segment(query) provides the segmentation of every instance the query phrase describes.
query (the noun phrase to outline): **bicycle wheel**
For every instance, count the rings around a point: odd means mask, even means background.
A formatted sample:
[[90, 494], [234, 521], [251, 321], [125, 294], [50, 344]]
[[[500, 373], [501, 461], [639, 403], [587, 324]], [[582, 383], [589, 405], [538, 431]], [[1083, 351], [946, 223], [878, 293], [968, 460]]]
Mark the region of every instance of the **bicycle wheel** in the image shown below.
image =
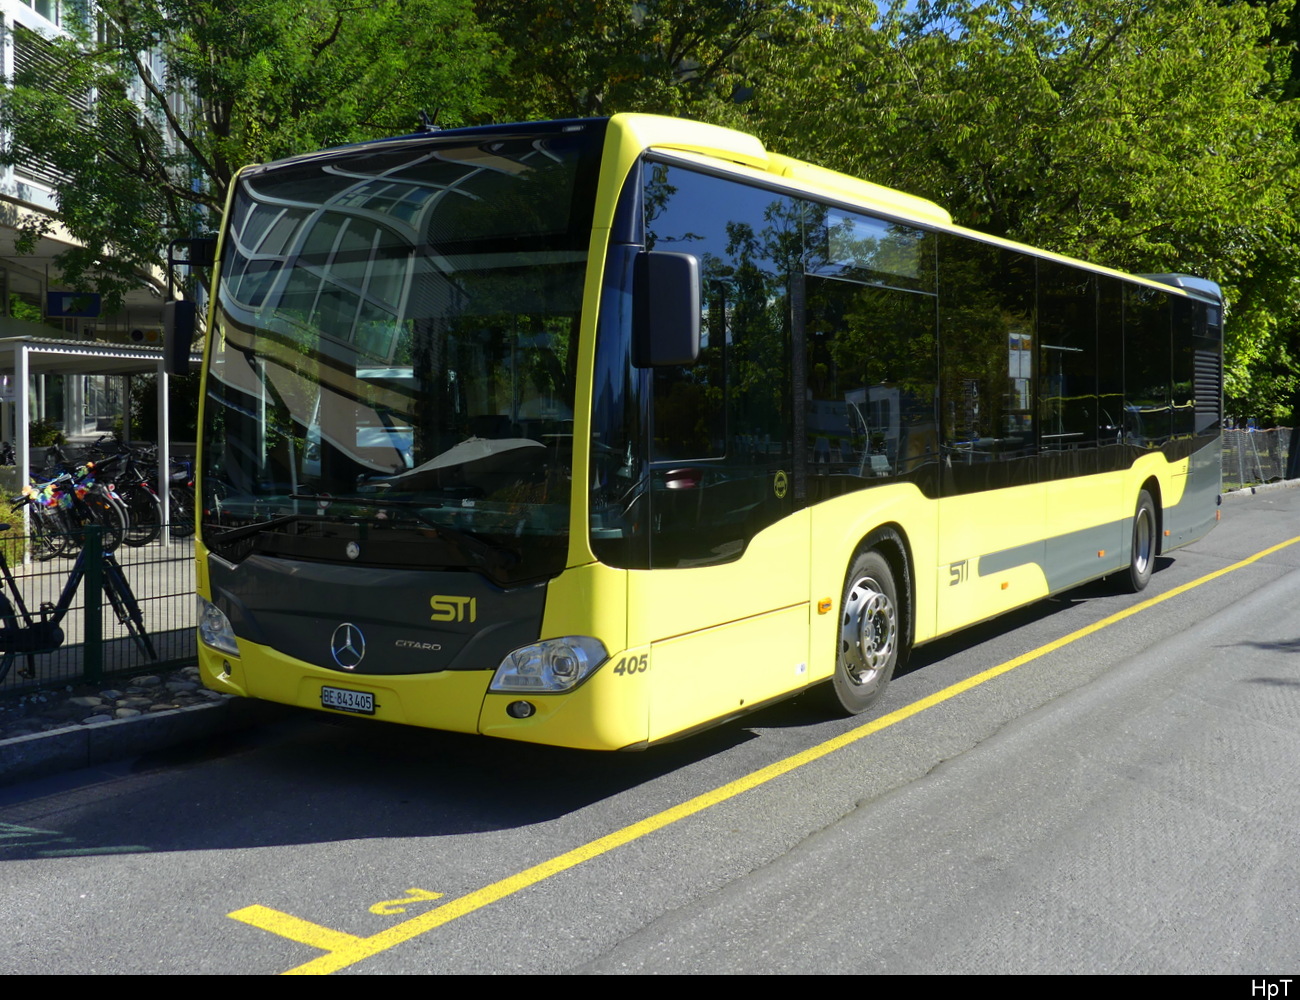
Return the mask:
[[115, 558], [106, 555], [103, 568], [103, 584], [118, 621], [126, 627], [132, 639], [140, 651], [154, 661], [158, 658], [151, 640], [144, 625], [138, 602], [120, 565]]
[[[111, 553], [121, 544], [126, 531], [126, 509], [117, 501], [106, 493], [102, 493], [97, 490], [89, 492], [78, 501], [78, 512], [81, 518], [81, 523], [96, 523], [102, 530], [102, 545], [104, 553]], [[83, 540], [83, 534], [78, 525], [78, 544]]]
[[30, 510], [30, 533], [28, 542], [32, 558], [43, 562], [70, 553], [74, 547], [69, 521], [65, 513], [60, 510], [31, 505]]
[[170, 489], [169, 533], [172, 538], [188, 538], [195, 533], [195, 499], [193, 487], [183, 484], [173, 484]]
[[130, 484], [118, 487], [117, 492], [127, 511], [128, 522], [123, 541], [126, 545], [137, 547], [146, 545], [158, 538], [162, 528], [162, 515], [160, 499], [154, 493], [142, 484]]

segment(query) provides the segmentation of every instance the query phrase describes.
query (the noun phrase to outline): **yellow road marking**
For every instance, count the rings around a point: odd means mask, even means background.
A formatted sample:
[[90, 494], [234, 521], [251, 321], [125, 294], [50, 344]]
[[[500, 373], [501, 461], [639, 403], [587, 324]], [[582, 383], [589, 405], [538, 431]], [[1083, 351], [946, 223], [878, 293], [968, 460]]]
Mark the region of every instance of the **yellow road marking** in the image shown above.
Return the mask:
[[252, 905], [227, 914], [231, 918], [315, 948], [331, 952], [338, 952], [363, 939], [356, 936], [328, 928], [261, 905]]
[[822, 743], [699, 796], [414, 917], [368, 937], [346, 935], [262, 906], [249, 906], [228, 916], [328, 952], [324, 955], [289, 970], [284, 974], [327, 974], [343, 969], [469, 914], [578, 865], [723, 802], [824, 757], [1032, 661], [1163, 602], [1244, 567], [1300, 541], [1300, 535], [1109, 616]]

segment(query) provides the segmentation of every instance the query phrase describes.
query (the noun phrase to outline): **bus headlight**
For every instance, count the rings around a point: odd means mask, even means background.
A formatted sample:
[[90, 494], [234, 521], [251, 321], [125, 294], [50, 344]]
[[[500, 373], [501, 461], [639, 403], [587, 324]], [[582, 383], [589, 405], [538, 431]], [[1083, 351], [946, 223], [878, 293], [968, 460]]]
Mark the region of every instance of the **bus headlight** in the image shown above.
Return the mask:
[[551, 693], [570, 690], [592, 673], [609, 655], [599, 639], [585, 636], [566, 636], [525, 646], [508, 654], [497, 669], [489, 690], [497, 692], [518, 692]]
[[232, 626], [226, 615], [216, 605], [197, 595], [198, 627], [199, 637], [207, 645], [223, 652], [238, 656], [239, 652]]

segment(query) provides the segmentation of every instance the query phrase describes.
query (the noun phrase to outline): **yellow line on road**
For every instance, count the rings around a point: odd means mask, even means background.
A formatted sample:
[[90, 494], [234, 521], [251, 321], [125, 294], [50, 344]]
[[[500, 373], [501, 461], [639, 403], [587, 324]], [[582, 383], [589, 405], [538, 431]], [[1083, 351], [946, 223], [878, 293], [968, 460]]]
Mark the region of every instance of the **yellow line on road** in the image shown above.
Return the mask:
[[256, 927], [322, 950], [337, 952], [365, 939], [316, 924], [261, 905], [253, 905], [228, 913], [229, 917]]
[[369, 937], [358, 937], [329, 929], [265, 907], [252, 906], [233, 912], [229, 916], [303, 943], [325, 950], [329, 953], [290, 970], [285, 974], [326, 974], [343, 969], [478, 910], [551, 877], [764, 784], [900, 722], [1067, 645], [1299, 542], [1299, 535], [1197, 579], [1139, 603], [946, 688], [834, 738], [666, 810], [412, 918]]

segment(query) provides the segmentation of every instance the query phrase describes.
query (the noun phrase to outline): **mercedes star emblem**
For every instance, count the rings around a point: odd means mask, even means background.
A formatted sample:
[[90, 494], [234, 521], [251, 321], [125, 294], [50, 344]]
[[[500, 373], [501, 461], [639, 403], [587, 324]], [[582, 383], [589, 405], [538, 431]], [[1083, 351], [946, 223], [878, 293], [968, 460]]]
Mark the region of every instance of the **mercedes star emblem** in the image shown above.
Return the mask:
[[347, 670], [354, 670], [365, 656], [365, 638], [360, 629], [352, 623], [344, 623], [337, 627], [332, 636], [330, 647], [333, 658], [340, 668]]

